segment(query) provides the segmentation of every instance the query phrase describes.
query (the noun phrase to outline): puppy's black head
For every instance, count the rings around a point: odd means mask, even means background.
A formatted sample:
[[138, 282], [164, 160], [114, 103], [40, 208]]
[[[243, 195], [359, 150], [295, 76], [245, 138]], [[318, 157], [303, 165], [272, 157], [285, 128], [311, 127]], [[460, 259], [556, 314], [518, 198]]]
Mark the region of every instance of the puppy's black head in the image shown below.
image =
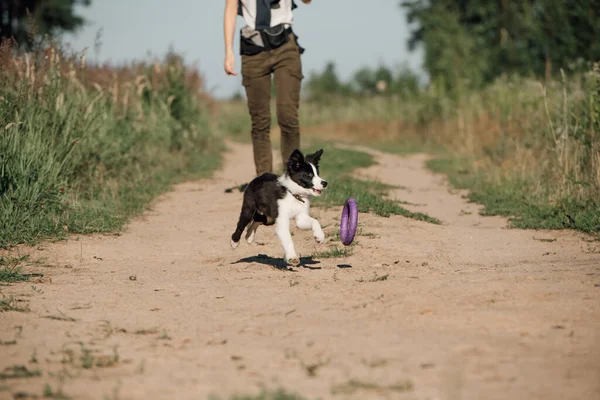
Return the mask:
[[323, 189], [327, 186], [327, 182], [322, 179], [319, 175], [319, 162], [323, 153], [322, 149], [305, 157], [303, 155], [297, 148], [288, 159], [286, 171], [291, 180], [314, 195], [320, 195]]

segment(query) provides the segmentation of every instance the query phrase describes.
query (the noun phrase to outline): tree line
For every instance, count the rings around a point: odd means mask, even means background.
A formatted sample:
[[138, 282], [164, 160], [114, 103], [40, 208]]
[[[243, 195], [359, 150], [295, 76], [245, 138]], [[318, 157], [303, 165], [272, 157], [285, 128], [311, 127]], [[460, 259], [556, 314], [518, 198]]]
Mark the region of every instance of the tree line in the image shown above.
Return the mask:
[[[481, 88], [503, 75], [515, 75], [540, 79], [550, 79], [563, 72], [578, 72], [590, 70], [592, 63], [600, 61], [600, 0], [404, 0], [398, 5], [405, 11], [407, 22], [411, 28], [408, 46], [412, 52], [420, 46], [424, 51], [423, 67], [430, 81], [449, 92], [465, 88]], [[415, 73], [405, 69], [393, 73], [388, 67], [364, 68], [358, 71], [349, 82], [343, 83], [338, 78], [334, 63], [329, 63], [322, 72], [311, 74], [306, 85], [312, 98], [318, 99], [326, 94], [359, 95], [367, 93], [411, 94], [419, 83]]]
[[560, 69], [571, 70], [582, 68], [583, 64], [600, 60], [600, 0], [406, 0], [401, 3], [407, 14], [407, 22], [414, 25], [408, 45], [412, 50], [421, 45], [425, 50], [424, 68], [433, 80], [442, 80], [452, 87], [465, 82], [474, 86], [485, 84], [504, 74], [515, 74], [540, 78], [549, 78], [560, 73]]
[[84, 18], [77, 14], [75, 5], [87, 6], [91, 5], [91, 0], [0, 0], [0, 40], [12, 39], [21, 46], [26, 46], [34, 40], [35, 34], [55, 34], [74, 31], [81, 27], [85, 22]]

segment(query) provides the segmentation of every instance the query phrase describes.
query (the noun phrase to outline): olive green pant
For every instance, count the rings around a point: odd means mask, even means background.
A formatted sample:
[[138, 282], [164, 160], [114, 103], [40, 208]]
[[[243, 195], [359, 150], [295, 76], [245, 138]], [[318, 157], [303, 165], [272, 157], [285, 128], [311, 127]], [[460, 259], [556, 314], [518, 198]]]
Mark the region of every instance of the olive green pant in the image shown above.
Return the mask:
[[271, 74], [274, 74], [276, 94], [277, 119], [281, 132], [281, 154], [284, 165], [293, 151], [300, 148], [300, 135], [298, 117], [301, 83], [303, 78], [300, 51], [293, 34], [290, 34], [290, 40], [281, 47], [250, 56], [242, 54], [242, 82], [246, 91], [248, 108], [252, 123], [252, 128], [251, 132], [255, 165], [257, 177], [266, 172], [273, 172], [273, 165], [270, 134], [271, 120], [270, 102], [271, 98]]

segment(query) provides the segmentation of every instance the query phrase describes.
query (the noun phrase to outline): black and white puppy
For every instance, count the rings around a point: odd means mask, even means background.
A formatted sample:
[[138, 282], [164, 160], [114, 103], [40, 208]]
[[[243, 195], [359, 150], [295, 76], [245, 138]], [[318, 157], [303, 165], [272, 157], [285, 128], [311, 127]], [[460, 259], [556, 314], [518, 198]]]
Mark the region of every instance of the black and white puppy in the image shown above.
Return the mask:
[[328, 183], [319, 176], [319, 162], [323, 153], [322, 149], [305, 157], [297, 148], [288, 159], [284, 174], [280, 176], [269, 173], [265, 173], [251, 181], [244, 191], [242, 208], [236, 230], [231, 237], [231, 248], [237, 248], [242, 234], [247, 227], [246, 240], [249, 244], [253, 243], [257, 228], [261, 225], [275, 225], [276, 233], [280, 240], [285, 254], [285, 261], [295, 266], [300, 263], [290, 232], [290, 220], [294, 217], [297, 228], [306, 230], [312, 229], [313, 236], [318, 243], [322, 243], [325, 238], [324, 233], [319, 222], [309, 215], [310, 201], [310, 196], [320, 196]]

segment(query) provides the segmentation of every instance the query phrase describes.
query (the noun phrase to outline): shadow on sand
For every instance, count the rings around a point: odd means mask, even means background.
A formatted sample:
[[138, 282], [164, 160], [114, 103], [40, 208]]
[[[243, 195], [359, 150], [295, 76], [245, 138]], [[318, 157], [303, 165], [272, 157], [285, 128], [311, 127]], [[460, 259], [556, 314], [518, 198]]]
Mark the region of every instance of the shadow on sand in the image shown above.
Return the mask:
[[[280, 270], [291, 270], [287, 263], [285, 262], [283, 258], [276, 258], [263, 254], [259, 254], [259, 255], [243, 258], [231, 264], [250, 263], [257, 263], [270, 266]], [[321, 269], [321, 267], [315, 266], [321, 262], [316, 260], [312, 257], [301, 257], [300, 262], [299, 267], [316, 270], [317, 269]]]

